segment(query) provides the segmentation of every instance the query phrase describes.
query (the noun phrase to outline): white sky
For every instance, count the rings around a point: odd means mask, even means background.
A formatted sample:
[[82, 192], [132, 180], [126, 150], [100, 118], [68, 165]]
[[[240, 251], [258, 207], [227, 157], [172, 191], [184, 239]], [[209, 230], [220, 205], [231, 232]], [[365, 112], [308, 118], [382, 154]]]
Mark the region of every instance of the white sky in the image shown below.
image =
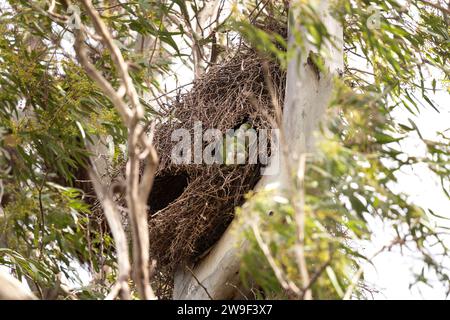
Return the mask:
[[[376, 286], [381, 292], [374, 296], [378, 299], [446, 299], [444, 288], [439, 283], [435, 284], [434, 288], [422, 285], [417, 285], [410, 290], [409, 285], [413, 279], [411, 269], [419, 265], [414, 258], [402, 255], [398, 252], [392, 252], [382, 253], [373, 260], [377, 270], [369, 266], [365, 270], [365, 277]], [[395, 189], [406, 193], [411, 201], [426, 208], [430, 208], [436, 213], [450, 218], [450, 201], [442, 190], [438, 180], [425, 166], [419, 165], [412, 170], [404, 171], [398, 176], [399, 182]], [[424, 139], [436, 140], [438, 131], [444, 131], [450, 128], [450, 97], [447, 91], [438, 91], [433, 98], [440, 107], [440, 114], [430, 107], [420, 109], [421, 113], [416, 117], [404, 110], [400, 110], [395, 113], [395, 117], [402, 120], [410, 118], [416, 123]], [[420, 139], [416, 135], [406, 139], [402, 146], [410, 155], [423, 155], [425, 149]], [[379, 227], [373, 239], [373, 248], [379, 248], [391, 239], [387, 231]], [[450, 247], [450, 237], [446, 242]]]
[[[374, 299], [442, 299], [446, 298], [442, 284], [437, 283], [432, 287], [419, 284], [410, 289], [409, 285], [414, 280], [413, 271], [419, 272], [421, 265], [411, 252], [403, 255], [397, 249], [392, 252], [383, 252], [373, 259], [374, 266], [369, 265], [365, 268], [364, 277], [379, 292], [374, 294]], [[424, 208], [428, 208], [443, 216], [449, 217], [450, 201], [441, 188], [440, 183], [434, 174], [423, 163], [403, 170], [397, 175], [398, 183], [392, 187], [397, 192], [405, 193], [411, 202]], [[420, 112], [416, 117], [404, 108], [396, 108], [392, 114], [396, 121], [408, 125], [408, 118], [414, 121], [424, 139], [433, 140], [438, 140], [437, 132], [442, 132], [450, 129], [450, 96], [446, 88], [450, 85], [438, 82], [444, 77], [433, 70], [429, 76], [430, 82], [433, 77], [437, 80], [437, 92], [429, 97], [439, 106], [439, 113], [428, 105], [425, 100], [421, 100]], [[370, 224], [375, 231], [372, 238], [372, 243], [365, 248], [366, 256], [370, 255], [392, 241], [394, 235], [389, 233], [389, 227], [381, 225], [378, 221], [374, 221]], [[424, 156], [426, 152], [425, 145], [414, 131], [405, 139], [400, 144], [402, 150], [412, 156]], [[349, 62], [361, 70], [371, 71], [365, 60], [354, 56], [349, 56]], [[421, 96], [420, 89], [413, 93], [417, 98]], [[450, 248], [450, 237], [446, 237], [446, 243]], [[446, 265], [450, 268], [450, 261], [446, 261]], [[444, 221], [435, 221], [443, 225]], [[431, 83], [426, 86], [431, 88]]]

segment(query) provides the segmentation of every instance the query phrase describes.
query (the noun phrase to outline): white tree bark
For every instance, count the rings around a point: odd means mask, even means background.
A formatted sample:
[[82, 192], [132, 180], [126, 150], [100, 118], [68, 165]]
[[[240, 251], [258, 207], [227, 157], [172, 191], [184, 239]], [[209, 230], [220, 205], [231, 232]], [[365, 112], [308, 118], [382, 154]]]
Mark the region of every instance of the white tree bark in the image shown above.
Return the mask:
[[[298, 161], [302, 153], [313, 151], [315, 140], [314, 133], [323, 117], [330, 100], [333, 87], [333, 77], [343, 69], [343, 53], [342, 48], [343, 38], [341, 25], [328, 13], [329, 1], [316, 0], [316, 11], [321, 15], [322, 21], [334, 38], [336, 46], [326, 45], [330, 55], [326, 58], [325, 68], [326, 72], [318, 73], [308, 61], [308, 54], [317, 50], [312, 46], [307, 46], [303, 52], [298, 51], [300, 58], [296, 57], [292, 58], [288, 66], [286, 90], [282, 122], [282, 129], [286, 138], [286, 144], [280, 148], [287, 148], [290, 161]], [[182, 270], [177, 273], [175, 278], [173, 299], [232, 299], [240, 295], [239, 284], [240, 254], [246, 247], [246, 242], [237, 234], [236, 221], [233, 221], [219, 241], [205, 257], [190, 271]], [[263, 188], [269, 183], [279, 182], [282, 188], [286, 187], [288, 173], [283, 163], [286, 159], [281, 151], [280, 172], [277, 176], [264, 176], [257, 185], [256, 190]], [[294, 39], [290, 36], [289, 41], [290, 47], [295, 47]], [[290, 28], [298, 28], [295, 24], [290, 24]]]
[[33, 300], [37, 298], [28, 290], [24, 286], [21, 282], [4, 271], [0, 270], [0, 300]]

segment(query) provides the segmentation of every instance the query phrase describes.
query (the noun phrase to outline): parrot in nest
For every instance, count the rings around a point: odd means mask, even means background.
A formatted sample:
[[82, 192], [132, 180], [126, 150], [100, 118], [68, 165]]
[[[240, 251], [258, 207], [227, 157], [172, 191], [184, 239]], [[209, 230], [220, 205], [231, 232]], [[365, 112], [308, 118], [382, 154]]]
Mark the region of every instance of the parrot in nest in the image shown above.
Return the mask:
[[238, 155], [243, 156], [246, 161], [248, 154], [248, 143], [245, 138], [245, 132], [253, 127], [248, 123], [242, 123], [240, 127], [231, 134], [226, 134], [223, 139], [222, 145], [219, 149], [219, 156], [222, 161], [222, 163], [228, 165], [237, 163]]

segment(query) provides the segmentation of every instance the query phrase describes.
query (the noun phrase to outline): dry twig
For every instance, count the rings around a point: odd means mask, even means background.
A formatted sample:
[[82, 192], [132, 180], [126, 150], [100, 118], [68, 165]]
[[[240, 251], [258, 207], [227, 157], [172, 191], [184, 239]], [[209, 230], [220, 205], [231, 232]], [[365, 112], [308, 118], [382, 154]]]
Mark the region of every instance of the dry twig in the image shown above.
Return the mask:
[[[79, 62], [83, 66], [90, 78], [94, 80], [115, 106], [128, 130], [128, 159], [126, 167], [126, 192], [127, 204], [133, 240], [133, 277], [140, 295], [144, 299], [156, 299], [149, 282], [149, 243], [146, 205], [148, 196], [153, 184], [153, 178], [156, 171], [158, 160], [153, 144], [141, 122], [144, 116], [144, 108], [140, 103], [138, 94], [128, 71], [128, 64], [124, 59], [119, 48], [115, 43], [109, 30], [90, 0], [82, 0], [82, 4], [92, 21], [96, 32], [105, 46], [110, 52], [118, 72], [121, 85], [116, 91], [110, 83], [95, 67], [89, 60], [85, 43], [86, 37], [86, 27], [75, 31], [76, 39], [75, 48]], [[109, 211], [109, 218], [110, 228], [115, 227], [116, 235], [115, 240], [121, 243], [123, 234], [118, 229], [116, 216], [117, 206], [99, 183], [98, 179], [93, 179], [97, 185], [96, 190], [101, 199], [105, 211]], [[122, 252], [119, 275], [126, 278], [127, 270], [127, 265], [123, 260], [127, 258]], [[118, 245], [118, 251], [124, 249], [122, 244]], [[141, 162], [146, 166], [141, 172]], [[122, 283], [125, 281], [122, 277], [118, 282]], [[127, 96], [129, 104], [123, 99]]]

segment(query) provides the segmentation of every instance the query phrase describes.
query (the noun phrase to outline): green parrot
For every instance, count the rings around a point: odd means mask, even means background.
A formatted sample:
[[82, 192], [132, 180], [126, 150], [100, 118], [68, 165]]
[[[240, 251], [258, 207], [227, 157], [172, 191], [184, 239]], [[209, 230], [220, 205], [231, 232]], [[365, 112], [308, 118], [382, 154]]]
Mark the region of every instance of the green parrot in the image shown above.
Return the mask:
[[252, 128], [249, 123], [244, 123], [236, 130], [231, 134], [226, 134], [223, 140], [222, 145], [219, 151], [219, 155], [224, 164], [228, 165], [232, 164], [236, 164], [238, 157], [244, 155], [244, 159], [246, 160], [248, 155], [248, 144], [244, 138], [246, 131]]

